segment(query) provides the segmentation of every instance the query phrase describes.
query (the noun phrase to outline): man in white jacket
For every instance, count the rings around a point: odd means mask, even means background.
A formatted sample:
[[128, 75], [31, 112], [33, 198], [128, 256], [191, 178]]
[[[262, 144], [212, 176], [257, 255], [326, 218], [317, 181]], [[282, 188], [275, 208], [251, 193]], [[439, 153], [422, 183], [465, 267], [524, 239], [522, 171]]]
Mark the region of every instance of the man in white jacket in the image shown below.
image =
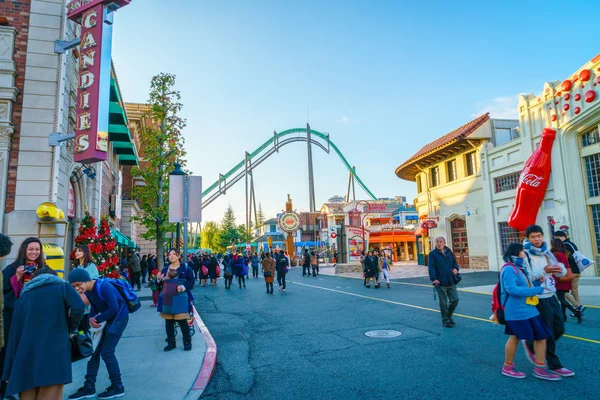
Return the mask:
[[[533, 286], [541, 286], [545, 289], [542, 294], [538, 296], [539, 300], [537, 307], [544, 322], [554, 334], [547, 339], [547, 352], [546, 356], [549, 370], [561, 376], [567, 377], [575, 375], [573, 371], [563, 367], [556, 353], [556, 342], [565, 332], [563, 314], [560, 303], [555, 294], [555, 276], [560, 278], [568, 274], [565, 266], [557, 261], [544, 239], [542, 227], [536, 225], [532, 225], [527, 228], [525, 233], [526, 237], [523, 244], [527, 255], [526, 267]], [[535, 358], [533, 354], [533, 342], [527, 342], [525, 349], [530, 362], [535, 363]]]

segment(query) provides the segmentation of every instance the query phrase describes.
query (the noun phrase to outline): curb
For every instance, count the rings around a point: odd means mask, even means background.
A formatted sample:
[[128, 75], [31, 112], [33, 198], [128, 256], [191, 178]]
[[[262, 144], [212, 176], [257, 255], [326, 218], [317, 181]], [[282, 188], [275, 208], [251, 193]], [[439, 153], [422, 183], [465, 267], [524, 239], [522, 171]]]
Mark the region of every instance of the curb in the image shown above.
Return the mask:
[[193, 313], [195, 322], [203, 336], [206, 343], [206, 351], [202, 365], [194, 383], [184, 398], [186, 399], [190, 398], [198, 399], [202, 394], [210, 382], [216, 366], [217, 352], [217, 346], [211, 334], [198, 313], [194, 305], [193, 307]]

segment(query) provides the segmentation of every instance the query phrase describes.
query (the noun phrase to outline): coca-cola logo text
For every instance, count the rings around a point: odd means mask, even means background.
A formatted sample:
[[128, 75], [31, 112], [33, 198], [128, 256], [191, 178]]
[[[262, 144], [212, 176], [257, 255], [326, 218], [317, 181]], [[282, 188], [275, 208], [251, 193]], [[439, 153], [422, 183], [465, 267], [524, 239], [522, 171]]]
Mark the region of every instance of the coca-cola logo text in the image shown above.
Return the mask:
[[520, 182], [524, 184], [532, 187], [536, 187], [536, 188], [540, 186], [544, 178], [540, 176], [534, 174], [528, 173], [530, 174], [522, 174], [520, 177]]

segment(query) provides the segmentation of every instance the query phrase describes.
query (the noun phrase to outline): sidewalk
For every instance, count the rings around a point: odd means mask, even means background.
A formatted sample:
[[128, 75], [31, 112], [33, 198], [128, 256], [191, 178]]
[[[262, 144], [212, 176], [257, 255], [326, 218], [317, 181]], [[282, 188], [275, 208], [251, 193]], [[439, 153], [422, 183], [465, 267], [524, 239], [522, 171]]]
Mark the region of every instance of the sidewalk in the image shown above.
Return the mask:
[[[398, 279], [409, 278], [424, 277], [428, 276], [428, 267], [415, 264], [415, 261], [399, 261], [391, 265], [389, 274], [391, 279]], [[342, 277], [355, 278], [363, 278], [362, 272], [335, 273], [335, 269], [332, 264], [320, 265], [320, 274]], [[465, 269], [461, 269], [460, 273], [471, 273], [476, 272], [479, 270]]]
[[[193, 339], [193, 350], [188, 352], [183, 351], [183, 346], [181, 332], [177, 331], [177, 349], [167, 353], [163, 351], [166, 336], [163, 319], [159, 315], [155, 308], [151, 307], [152, 302], [144, 299], [150, 297], [151, 293], [148, 288], [144, 288], [138, 294], [142, 300], [142, 308], [130, 316], [129, 323], [117, 347], [117, 355], [126, 392], [125, 399], [143, 399], [147, 400], [182, 399], [188, 398], [188, 394], [195, 384], [205, 357], [206, 343], [200, 329], [196, 325]], [[73, 383], [65, 386], [64, 399], [83, 385], [88, 359], [73, 363]], [[99, 394], [110, 385], [106, 368], [102, 360], [95, 391]], [[202, 392], [194, 392], [189, 394], [189, 398], [198, 398]]]

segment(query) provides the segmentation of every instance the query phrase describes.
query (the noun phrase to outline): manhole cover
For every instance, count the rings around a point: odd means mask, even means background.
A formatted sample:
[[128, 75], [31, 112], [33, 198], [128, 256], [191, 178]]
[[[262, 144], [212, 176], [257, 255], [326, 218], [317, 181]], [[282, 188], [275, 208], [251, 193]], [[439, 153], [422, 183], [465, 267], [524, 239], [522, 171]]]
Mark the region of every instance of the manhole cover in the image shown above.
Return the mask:
[[365, 333], [365, 336], [375, 338], [392, 338], [397, 337], [402, 335], [402, 333], [398, 331], [392, 330], [375, 330], [373, 331], [369, 331]]

